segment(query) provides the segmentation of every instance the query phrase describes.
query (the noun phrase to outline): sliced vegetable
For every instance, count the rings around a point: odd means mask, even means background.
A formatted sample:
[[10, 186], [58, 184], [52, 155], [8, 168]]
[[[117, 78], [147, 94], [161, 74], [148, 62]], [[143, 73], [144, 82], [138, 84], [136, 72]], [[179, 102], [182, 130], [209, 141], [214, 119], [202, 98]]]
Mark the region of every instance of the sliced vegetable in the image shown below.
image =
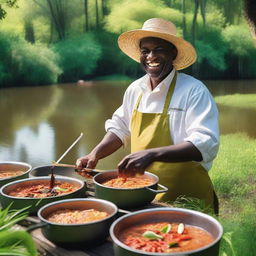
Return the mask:
[[152, 231], [147, 231], [143, 233], [142, 236], [151, 240], [156, 240], [164, 238], [163, 237], [159, 235]]
[[178, 234], [182, 234], [184, 232], [185, 226], [183, 223], [181, 223], [178, 225], [177, 232]]
[[69, 188], [61, 188], [57, 186], [54, 188], [54, 189], [58, 191], [66, 192], [68, 189]]
[[168, 244], [169, 248], [170, 248], [178, 246], [178, 242], [171, 242]]
[[172, 225], [170, 224], [168, 224], [162, 228], [161, 232], [166, 234], [170, 232], [172, 227]]

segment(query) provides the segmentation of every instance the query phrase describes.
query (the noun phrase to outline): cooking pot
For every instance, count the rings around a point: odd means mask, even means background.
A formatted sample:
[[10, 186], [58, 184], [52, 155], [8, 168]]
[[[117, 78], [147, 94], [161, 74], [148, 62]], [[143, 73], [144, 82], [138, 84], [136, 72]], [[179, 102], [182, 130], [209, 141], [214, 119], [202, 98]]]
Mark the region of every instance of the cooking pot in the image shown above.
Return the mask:
[[7, 170], [15, 172], [18, 171], [22, 171], [23, 173], [19, 175], [7, 177], [5, 178], [0, 178], [0, 187], [6, 184], [15, 180], [23, 179], [28, 177], [29, 175], [29, 173], [32, 168], [32, 166], [26, 163], [21, 162], [9, 161], [4, 161], [0, 162], [0, 172]]
[[48, 185], [50, 182], [50, 177], [36, 177], [34, 178], [28, 178], [16, 181], [14, 181], [4, 185], [0, 190], [0, 201], [3, 208], [8, 207], [11, 203], [11, 209], [21, 209], [30, 206], [28, 210], [29, 214], [35, 214], [39, 208], [48, 203], [59, 200], [63, 199], [72, 198], [85, 197], [86, 188], [84, 182], [77, 179], [66, 177], [56, 177], [56, 181], [71, 183], [79, 188], [73, 192], [65, 194], [54, 196], [43, 198], [16, 197], [9, 195], [9, 193], [19, 187], [31, 185], [46, 184]]
[[[82, 176], [77, 173], [74, 168], [69, 167], [55, 166], [54, 167], [53, 172], [56, 177], [61, 176], [69, 177], [78, 179], [82, 181], [83, 181], [87, 180]], [[32, 177], [48, 176], [51, 175], [51, 168], [54, 166], [52, 165], [45, 165], [41, 166], [35, 167], [29, 172], [29, 176]]]
[[[121, 217], [112, 223], [110, 230], [110, 235], [113, 241], [114, 245], [114, 256], [155, 256], [153, 255], [162, 256], [191, 256], [189, 255], [198, 256], [218, 256], [219, 252], [219, 247], [221, 238], [223, 234], [223, 229], [220, 223], [214, 218], [206, 214], [197, 211], [178, 208], [154, 208], [130, 213]], [[205, 230], [209, 232], [213, 236], [214, 241], [206, 246], [200, 248], [192, 251], [183, 252], [175, 253], [161, 253], [145, 252], [141, 250], [134, 249], [126, 245], [119, 240], [120, 236], [124, 230], [130, 227], [135, 226], [141, 224], [152, 223], [156, 223], [159, 222], [182, 223], [186, 225], [191, 225], [196, 226]]]
[[[98, 198], [104, 199], [112, 202], [116, 204], [120, 208], [127, 209], [139, 207], [145, 205], [150, 202], [155, 198], [156, 194], [161, 193], [168, 191], [168, 189], [162, 185], [158, 184], [159, 178], [155, 175], [151, 173], [147, 172], [144, 173], [144, 177], [152, 180], [152, 185], [146, 186], [139, 188], [134, 188], [130, 189], [124, 188], [115, 188], [106, 186], [102, 184], [107, 181], [118, 177], [118, 171], [109, 171], [103, 172], [98, 174], [93, 177], [93, 181], [95, 185], [95, 196]], [[157, 190], [158, 186], [161, 187], [161, 190]]]
[[[115, 219], [118, 210], [116, 206], [112, 203], [105, 200], [97, 199], [80, 199], [68, 199], [50, 203], [42, 207], [38, 212], [38, 216], [41, 221], [38, 225], [35, 225], [28, 229], [28, 231], [32, 230], [41, 226], [43, 235], [49, 240], [55, 243], [60, 244], [66, 244], [81, 243], [88, 246], [103, 241], [109, 234], [109, 230], [110, 226]], [[107, 217], [101, 220], [80, 224], [61, 224], [52, 222], [47, 219], [50, 214], [58, 210], [64, 210], [62, 209], [85, 210], [90, 209], [94, 209], [99, 211], [103, 211], [108, 213]]]

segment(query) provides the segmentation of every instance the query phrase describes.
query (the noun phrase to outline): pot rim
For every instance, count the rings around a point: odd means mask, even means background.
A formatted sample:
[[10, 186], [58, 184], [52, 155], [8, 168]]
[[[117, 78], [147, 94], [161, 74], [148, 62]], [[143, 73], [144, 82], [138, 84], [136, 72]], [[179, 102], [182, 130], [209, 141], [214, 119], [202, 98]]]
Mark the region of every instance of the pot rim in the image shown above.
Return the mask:
[[80, 187], [76, 190], [72, 192], [55, 196], [52, 196], [43, 198], [21, 197], [13, 196], [9, 195], [4, 192], [5, 188], [12, 186], [16, 184], [28, 181], [43, 180], [50, 180], [51, 177], [49, 176], [41, 176], [39, 177], [32, 177], [18, 180], [10, 182], [4, 185], [0, 188], [0, 193], [1, 195], [6, 197], [9, 198], [21, 200], [43, 200], [48, 199], [61, 197], [75, 193], [79, 190], [83, 189], [85, 186], [84, 182], [79, 180], [75, 178], [67, 177], [57, 177], [57, 179], [67, 181], [73, 181], [79, 183]]
[[[113, 222], [110, 228], [110, 236], [114, 243], [120, 247], [129, 251], [149, 256], [169, 256], [184, 255], [184, 253], [188, 253], [190, 254], [202, 251], [207, 249], [219, 242], [223, 234], [223, 228], [221, 224], [213, 217], [204, 213], [197, 211], [188, 209], [180, 208], [162, 207], [158, 207], [160, 208], [154, 208], [141, 210], [134, 212], [132, 212], [123, 216], [122, 216]], [[123, 243], [116, 237], [114, 233], [114, 229], [117, 224], [124, 219], [134, 215], [146, 212], [156, 212], [159, 211], [177, 211], [194, 214], [208, 219], [212, 222], [217, 225], [220, 232], [219, 233], [218, 237], [211, 243], [207, 245], [194, 250], [185, 251], [181, 252], [169, 253], [163, 253], [145, 252], [141, 250], [134, 249], [128, 246]]]
[[8, 181], [10, 179], [17, 178], [24, 175], [25, 174], [30, 173], [31, 169], [32, 171], [32, 166], [29, 164], [24, 162], [12, 161], [2, 161], [1, 160], [0, 165], [4, 164], [8, 164], [12, 165], [13, 164], [20, 165], [28, 167], [28, 170], [19, 175], [6, 177], [7, 178], [0, 178], [0, 182], [3, 181]]
[[98, 176], [103, 176], [105, 173], [116, 172], [118, 171], [109, 170], [109, 171], [102, 172], [97, 174], [93, 177], [93, 183], [97, 185], [98, 186], [112, 190], [124, 191], [128, 191], [139, 190], [143, 189], [156, 185], [159, 181], [159, 177], [156, 175], [152, 173], [148, 172], [144, 172], [144, 174], [146, 174], [150, 176], [153, 176], [156, 180], [155, 182], [149, 185], [141, 187], [135, 188], [117, 188], [106, 186], [101, 183], [100, 183], [95, 180]]
[[[118, 210], [117, 206], [113, 203], [109, 201], [101, 199], [87, 198], [76, 198], [72, 199], [65, 199], [50, 203], [47, 204], [43, 206], [38, 210], [37, 215], [41, 221], [42, 221], [48, 224], [58, 226], [65, 226], [69, 227], [82, 226], [87, 226], [91, 224], [99, 223], [107, 220], [110, 219], [117, 214]], [[51, 206], [67, 202], [75, 202], [78, 201], [96, 201], [100, 203], [102, 203], [106, 205], [110, 205], [114, 210], [114, 212], [105, 218], [100, 220], [88, 222], [88, 223], [71, 224], [67, 224], [57, 223], [49, 221], [42, 216], [42, 211]]]

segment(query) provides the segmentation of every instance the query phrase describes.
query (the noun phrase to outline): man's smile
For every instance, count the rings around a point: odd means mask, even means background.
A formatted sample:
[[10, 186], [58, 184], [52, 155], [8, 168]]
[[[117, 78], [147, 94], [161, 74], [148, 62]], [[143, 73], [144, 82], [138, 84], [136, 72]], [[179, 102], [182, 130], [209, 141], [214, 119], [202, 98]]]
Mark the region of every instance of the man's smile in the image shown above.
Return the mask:
[[160, 66], [160, 62], [153, 62], [147, 61], [146, 64], [150, 67], [156, 67]]

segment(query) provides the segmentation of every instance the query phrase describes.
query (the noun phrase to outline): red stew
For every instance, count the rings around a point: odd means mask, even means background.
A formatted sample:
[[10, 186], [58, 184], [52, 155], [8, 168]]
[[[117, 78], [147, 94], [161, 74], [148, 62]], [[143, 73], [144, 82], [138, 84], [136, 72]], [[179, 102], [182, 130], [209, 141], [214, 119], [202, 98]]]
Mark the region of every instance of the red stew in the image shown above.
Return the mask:
[[48, 197], [61, 195], [70, 193], [78, 189], [78, 187], [72, 184], [65, 182], [64, 183], [56, 182], [54, 187], [51, 191], [48, 184], [43, 184], [29, 185], [17, 187], [17, 188], [9, 193], [9, 195], [17, 197], [21, 197], [38, 198], [44, 198]]
[[143, 177], [128, 177], [126, 178], [120, 177], [116, 178], [115, 178], [103, 183], [103, 185], [110, 187], [117, 188], [138, 188], [148, 186], [152, 184], [153, 183], [151, 179]]
[[5, 171], [0, 171], [0, 179], [6, 178], [8, 177], [12, 177], [21, 175], [25, 172], [21, 171], [17, 171], [7, 170], [3, 170]]
[[58, 210], [51, 214], [47, 219], [52, 222], [63, 224], [78, 224], [91, 222], [100, 220], [104, 219], [108, 216], [108, 212], [98, 211], [94, 209], [80, 210], [66, 209], [62, 209], [64, 210]]
[[207, 245], [213, 241], [213, 238], [210, 233], [198, 227], [181, 224], [174, 223], [160, 222], [162, 223], [144, 224], [132, 227], [127, 229], [121, 234], [120, 239], [123, 243], [130, 247], [134, 249], [141, 250], [147, 252], [170, 253], [187, 251], [194, 250]]

